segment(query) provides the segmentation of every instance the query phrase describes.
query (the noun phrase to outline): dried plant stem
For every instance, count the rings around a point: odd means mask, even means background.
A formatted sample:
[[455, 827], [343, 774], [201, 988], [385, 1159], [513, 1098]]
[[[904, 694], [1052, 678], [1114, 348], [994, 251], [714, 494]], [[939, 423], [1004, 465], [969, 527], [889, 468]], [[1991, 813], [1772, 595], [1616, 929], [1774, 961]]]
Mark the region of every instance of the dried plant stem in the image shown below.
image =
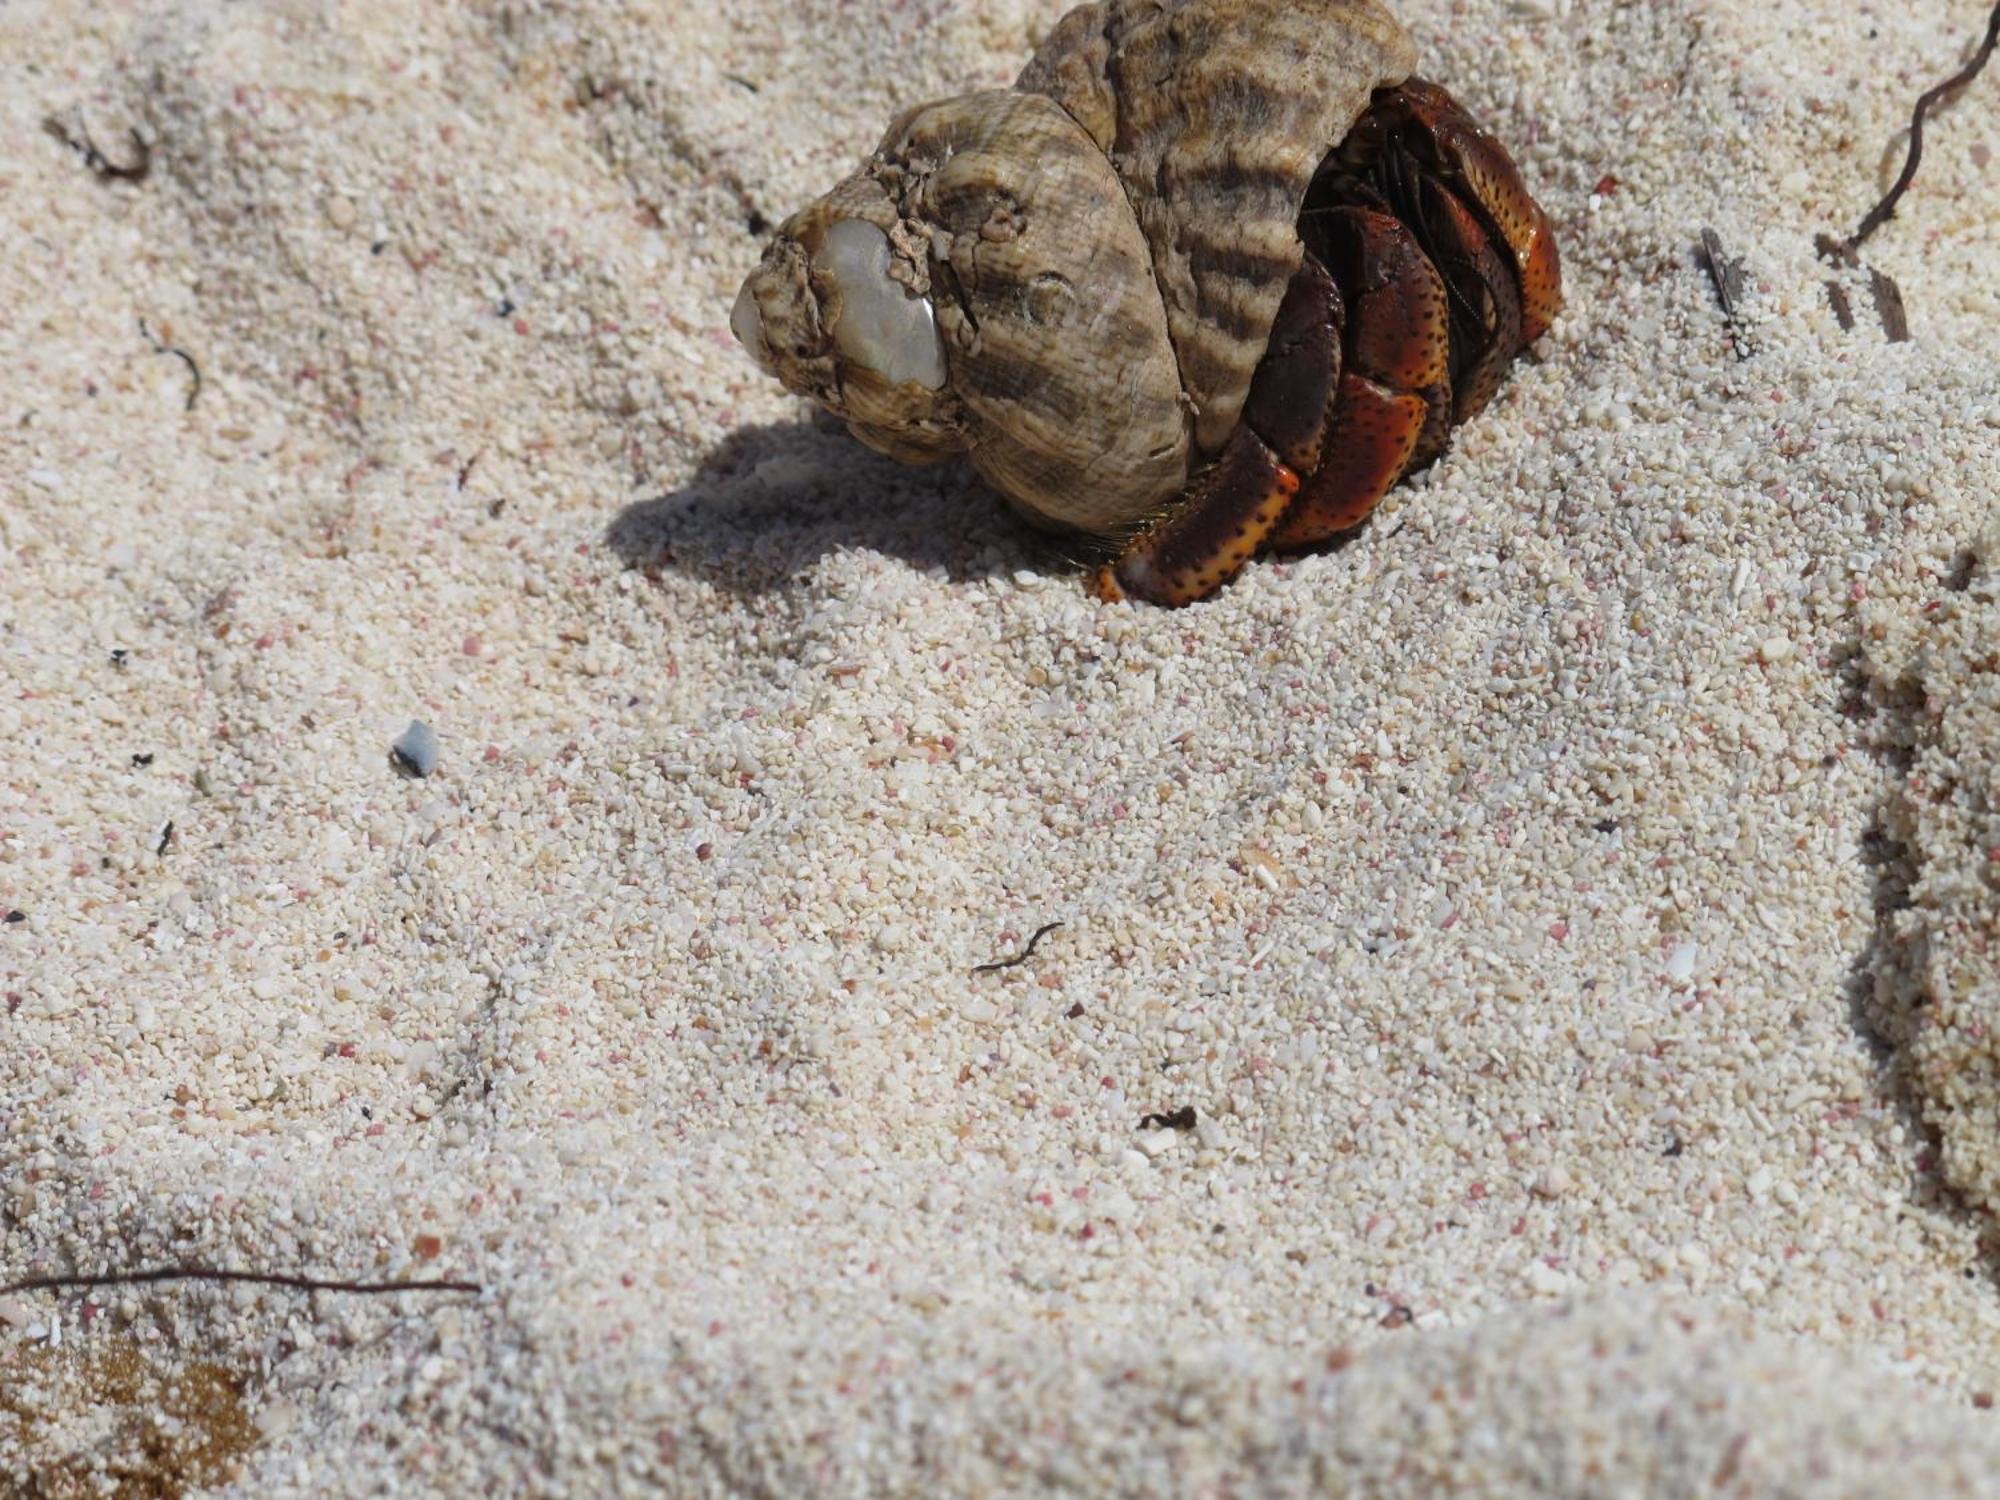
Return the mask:
[[458, 1280], [414, 1280], [364, 1281], [189, 1266], [170, 1266], [118, 1272], [61, 1274], [26, 1278], [0, 1285], [0, 1295], [39, 1290], [55, 1290], [155, 1283], [184, 1280], [265, 1285], [299, 1290], [370, 1294], [418, 1291], [479, 1293], [482, 1289], [478, 1283]]
[[1984, 68], [2000, 42], [2000, 3], [1995, 3], [1983, 41], [1970, 61], [1960, 71], [1920, 96], [1914, 108], [1906, 160], [1895, 182], [1881, 200], [1868, 214], [1844, 246], [1850, 252], [1854, 251], [1894, 214], [1897, 204], [1912, 182], [1921, 160], [1925, 119], [1931, 108], [1973, 80]]
[[1023, 951], [1011, 957], [977, 965], [971, 971], [976, 974], [1001, 970], [1022, 965], [1032, 956], [1043, 937], [1049, 933], [1062, 927], [1063, 923], [1057, 921], [1044, 924], [1031, 935]]

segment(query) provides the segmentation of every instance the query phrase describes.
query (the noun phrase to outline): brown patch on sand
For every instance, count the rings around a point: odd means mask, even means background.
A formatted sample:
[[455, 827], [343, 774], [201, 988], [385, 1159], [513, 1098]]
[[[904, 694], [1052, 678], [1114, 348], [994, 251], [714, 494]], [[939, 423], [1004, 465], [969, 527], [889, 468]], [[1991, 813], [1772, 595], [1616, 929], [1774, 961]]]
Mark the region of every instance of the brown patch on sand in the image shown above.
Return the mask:
[[52, 1348], [45, 1345], [17, 1346], [0, 1355], [0, 1488], [29, 1500], [114, 1496], [122, 1500], [172, 1500], [196, 1488], [225, 1482], [261, 1437], [246, 1403], [247, 1375], [202, 1359], [176, 1362], [125, 1334], [111, 1334]]

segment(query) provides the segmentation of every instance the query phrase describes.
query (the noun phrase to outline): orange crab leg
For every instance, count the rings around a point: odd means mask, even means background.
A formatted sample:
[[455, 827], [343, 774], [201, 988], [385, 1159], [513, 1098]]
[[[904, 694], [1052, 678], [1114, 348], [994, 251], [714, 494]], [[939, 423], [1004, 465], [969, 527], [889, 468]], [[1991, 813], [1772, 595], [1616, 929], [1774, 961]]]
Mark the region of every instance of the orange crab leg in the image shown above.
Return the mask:
[[1522, 344], [1522, 300], [1515, 271], [1459, 197], [1434, 179], [1424, 179], [1420, 190], [1421, 216], [1416, 230], [1450, 295], [1453, 421], [1460, 424], [1480, 412], [1495, 393]]
[[1560, 265], [1551, 225], [1503, 148], [1436, 85], [1414, 78], [1376, 92], [1369, 109], [1315, 175], [1301, 212], [1304, 259], [1286, 293], [1234, 435], [1174, 506], [1095, 576], [1103, 598], [1134, 596], [1173, 606], [1204, 597], [1229, 580], [1258, 549], [1309, 547], [1362, 522], [1392, 484], [1444, 451], [1451, 426], [1474, 415], [1490, 400], [1515, 355], [1548, 327], [1561, 308]]
[[1341, 363], [1342, 296], [1329, 270], [1308, 254], [1289, 285], [1245, 403], [1242, 420], [1219, 460], [1199, 477], [1169, 514], [1133, 540], [1121, 558], [1095, 575], [1094, 591], [1108, 599], [1132, 596], [1171, 606], [1194, 601], [1222, 586], [1270, 537], [1300, 488], [1301, 476], [1320, 466]]
[[1173, 607], [1206, 597], [1231, 579], [1267, 539], [1298, 491], [1299, 479], [1246, 423], [1238, 426], [1219, 460], [1196, 481], [1179, 508], [1166, 519], [1136, 538], [1115, 563], [1099, 568], [1092, 581], [1093, 592], [1106, 601], [1134, 597]]
[[1415, 78], [1377, 92], [1368, 114], [1342, 147], [1341, 155], [1351, 171], [1368, 176], [1388, 143], [1393, 141], [1417, 156], [1422, 175], [1449, 184], [1459, 198], [1493, 229], [1511, 254], [1521, 302], [1520, 341], [1528, 344], [1545, 332], [1562, 307], [1560, 263], [1553, 229], [1544, 211], [1529, 193], [1512, 158], [1491, 134], [1478, 125], [1447, 91], [1426, 79]]
[[1273, 545], [1287, 549], [1311, 546], [1362, 522], [1406, 469], [1425, 425], [1427, 408], [1422, 396], [1400, 395], [1360, 376], [1342, 375], [1333, 450], [1305, 487], [1274, 537]]
[[1401, 103], [1401, 117], [1429, 135], [1429, 154], [1440, 170], [1493, 226], [1514, 257], [1522, 304], [1521, 341], [1530, 343], [1546, 330], [1562, 306], [1559, 259], [1552, 227], [1540, 205], [1531, 197], [1512, 158], [1489, 133], [1477, 125], [1445, 90], [1425, 79], [1411, 79], [1394, 91]]
[[1450, 321], [1445, 287], [1407, 228], [1391, 216], [1361, 208], [1331, 210], [1314, 230], [1327, 247], [1347, 311], [1342, 371], [1322, 462], [1308, 478], [1272, 540], [1280, 548], [1308, 547], [1359, 524], [1414, 462], [1427, 461], [1443, 448], [1450, 417], [1449, 367]]

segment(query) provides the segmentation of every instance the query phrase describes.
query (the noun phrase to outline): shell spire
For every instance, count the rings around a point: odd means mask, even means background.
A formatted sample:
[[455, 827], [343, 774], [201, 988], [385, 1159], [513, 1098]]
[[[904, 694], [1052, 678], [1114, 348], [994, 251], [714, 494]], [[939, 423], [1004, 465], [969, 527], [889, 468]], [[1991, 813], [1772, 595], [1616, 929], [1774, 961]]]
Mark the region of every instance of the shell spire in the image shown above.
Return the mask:
[[1056, 99], [1112, 161], [1149, 246], [1186, 395], [1194, 405], [1194, 445], [1199, 456], [1218, 453], [1235, 428], [1280, 303], [1303, 254], [1296, 222], [1316, 168], [1368, 106], [1374, 89], [1403, 81], [1415, 70], [1415, 44], [1377, 0], [1105, 0], [1067, 13], [1020, 75], [1015, 87]]

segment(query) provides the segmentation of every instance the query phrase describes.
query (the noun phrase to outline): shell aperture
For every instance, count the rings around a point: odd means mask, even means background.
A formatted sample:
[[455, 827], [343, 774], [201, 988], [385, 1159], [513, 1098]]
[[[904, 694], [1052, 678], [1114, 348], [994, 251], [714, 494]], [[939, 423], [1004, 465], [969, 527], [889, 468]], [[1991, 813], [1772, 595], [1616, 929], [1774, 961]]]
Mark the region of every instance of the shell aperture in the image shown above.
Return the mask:
[[890, 243], [880, 228], [859, 219], [841, 219], [830, 225], [814, 258], [815, 269], [830, 279], [840, 291], [840, 312], [830, 331], [840, 354], [893, 382], [913, 381], [932, 391], [944, 387], [946, 376], [945, 356], [930, 299], [913, 294], [890, 277]]

